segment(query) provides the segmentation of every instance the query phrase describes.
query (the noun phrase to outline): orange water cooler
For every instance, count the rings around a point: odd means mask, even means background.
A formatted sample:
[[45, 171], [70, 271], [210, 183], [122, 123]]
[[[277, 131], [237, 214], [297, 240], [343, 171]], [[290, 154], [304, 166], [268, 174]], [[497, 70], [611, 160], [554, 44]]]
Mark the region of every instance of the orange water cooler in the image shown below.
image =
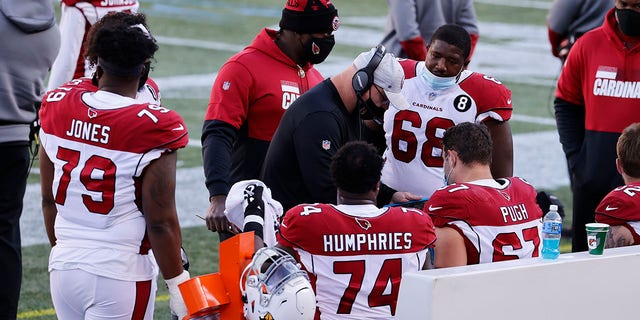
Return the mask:
[[239, 234], [219, 244], [219, 272], [195, 277], [180, 284], [179, 287], [189, 314], [182, 320], [244, 320], [243, 311], [243, 305], [239, 283], [242, 272], [251, 261], [254, 250], [254, 232]]

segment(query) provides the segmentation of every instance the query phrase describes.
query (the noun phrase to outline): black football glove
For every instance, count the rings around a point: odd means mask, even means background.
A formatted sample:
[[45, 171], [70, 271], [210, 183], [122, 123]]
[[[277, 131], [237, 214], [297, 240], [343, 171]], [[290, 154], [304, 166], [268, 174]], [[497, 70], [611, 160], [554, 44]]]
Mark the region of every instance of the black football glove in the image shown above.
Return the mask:
[[186, 252], [182, 246], [181, 248], [181, 257], [183, 268], [184, 270], [188, 271], [190, 265], [188, 257], [186, 253]]
[[264, 213], [265, 208], [262, 196], [264, 187], [253, 184], [246, 186], [244, 193], [244, 198], [247, 203], [247, 207], [245, 208], [244, 215], [245, 216], [243, 230], [245, 232], [254, 231], [255, 235], [263, 239]]
[[541, 209], [544, 216], [549, 210], [550, 205], [555, 204], [558, 208], [558, 212], [564, 220], [565, 214], [564, 207], [561, 201], [557, 197], [546, 191], [539, 191], [536, 197], [536, 201]]
[[256, 215], [260, 217], [264, 218], [264, 202], [262, 198], [263, 187], [252, 184], [246, 187], [244, 191], [244, 198], [247, 202], [247, 206], [244, 212], [245, 218], [250, 215]]

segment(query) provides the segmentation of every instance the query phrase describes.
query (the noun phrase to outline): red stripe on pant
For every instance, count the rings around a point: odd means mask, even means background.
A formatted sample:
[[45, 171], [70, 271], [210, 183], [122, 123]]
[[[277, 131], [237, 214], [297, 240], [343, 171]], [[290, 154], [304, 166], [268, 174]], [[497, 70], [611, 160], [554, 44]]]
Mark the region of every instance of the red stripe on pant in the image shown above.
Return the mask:
[[150, 297], [151, 289], [151, 280], [146, 281], [140, 281], [136, 282], [136, 295], [134, 309], [132, 315], [132, 320], [144, 320], [145, 315]]

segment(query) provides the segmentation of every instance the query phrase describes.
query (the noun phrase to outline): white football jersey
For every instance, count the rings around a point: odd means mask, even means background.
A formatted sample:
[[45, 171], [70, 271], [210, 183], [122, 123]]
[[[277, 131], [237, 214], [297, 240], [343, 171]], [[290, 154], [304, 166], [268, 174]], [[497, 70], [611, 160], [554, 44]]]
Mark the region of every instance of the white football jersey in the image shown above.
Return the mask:
[[511, 178], [476, 180], [478, 181], [452, 184], [436, 191], [426, 203], [424, 210], [430, 214], [436, 227], [451, 227], [463, 237], [467, 255], [467, 264], [475, 264], [538, 257], [540, 252], [542, 221], [542, 212], [536, 201], [536, 190], [524, 180], [516, 177]]
[[632, 234], [635, 244], [640, 243], [640, 183], [636, 182], [618, 187], [611, 191], [600, 203], [596, 209], [595, 221], [608, 224], [612, 226], [622, 225], [627, 227]]
[[85, 50], [84, 45], [90, 27], [107, 14], [111, 12], [137, 12], [139, 7], [138, 0], [61, 0], [61, 12], [59, 24], [59, 28], [61, 37], [61, 46], [57, 57], [51, 69], [50, 77], [48, 81], [47, 90], [52, 90], [73, 79], [83, 77], [90, 77], [95, 70], [90, 65], [83, 55]]
[[95, 92], [84, 87], [85, 82], [78, 78], [45, 95], [40, 113], [41, 123], [40, 139], [45, 152], [54, 165], [54, 179], [52, 187], [57, 210], [55, 225], [56, 244], [51, 251], [49, 269], [67, 270], [76, 268], [107, 277], [131, 281], [149, 280], [153, 275], [154, 262], [147, 255], [150, 245], [146, 236], [146, 225], [141, 206], [140, 191], [141, 175], [147, 165], [161, 156], [163, 152], [184, 147], [188, 142], [186, 125], [177, 113], [155, 104], [143, 103], [133, 99], [102, 91]]
[[420, 210], [398, 207], [379, 209], [372, 205], [349, 205], [307, 204], [294, 207], [286, 213], [278, 235], [278, 241], [281, 245], [293, 248], [298, 253], [301, 264], [308, 273], [316, 293], [318, 310], [320, 319], [388, 319], [394, 316], [401, 277], [404, 272], [422, 270], [429, 247], [435, 242], [435, 231], [430, 217]]
[[397, 191], [408, 191], [422, 197], [429, 197], [438, 188], [443, 186], [443, 164], [441, 142], [444, 133], [447, 128], [463, 122], [481, 122], [490, 118], [499, 121], [507, 121], [511, 116], [511, 93], [505, 86], [493, 78], [469, 71], [464, 71], [455, 86], [442, 91], [432, 90], [420, 74], [424, 68], [424, 62], [416, 64], [416, 76], [405, 80], [402, 92], [411, 107], [402, 111], [392, 107], [384, 113], [384, 128], [387, 147], [384, 153], [385, 162], [382, 173], [381, 181]]

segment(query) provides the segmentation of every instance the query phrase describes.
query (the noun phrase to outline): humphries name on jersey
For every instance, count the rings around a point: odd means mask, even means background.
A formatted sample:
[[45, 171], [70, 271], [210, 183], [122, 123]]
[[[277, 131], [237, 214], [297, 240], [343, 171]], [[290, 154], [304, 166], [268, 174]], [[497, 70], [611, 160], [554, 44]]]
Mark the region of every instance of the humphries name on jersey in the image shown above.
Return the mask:
[[347, 252], [374, 251], [400, 250], [405, 249], [411, 249], [412, 241], [412, 233], [393, 232], [395, 233], [363, 233], [341, 234], [326, 234], [322, 235], [323, 241], [324, 252]]

